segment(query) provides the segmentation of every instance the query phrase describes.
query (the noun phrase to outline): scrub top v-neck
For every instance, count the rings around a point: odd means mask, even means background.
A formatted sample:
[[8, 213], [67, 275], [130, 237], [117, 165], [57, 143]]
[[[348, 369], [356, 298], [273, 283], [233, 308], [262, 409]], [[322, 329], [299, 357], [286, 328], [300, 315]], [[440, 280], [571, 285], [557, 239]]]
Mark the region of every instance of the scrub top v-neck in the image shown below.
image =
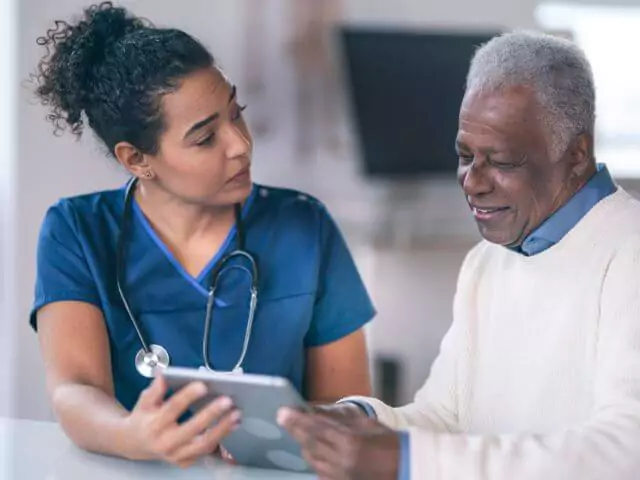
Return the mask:
[[[212, 270], [225, 254], [237, 247], [237, 226], [235, 225], [231, 228], [221, 246], [197, 277], [193, 277], [179, 262], [157, 234], [143, 213], [137, 202], [133, 201], [132, 205], [134, 216], [134, 229], [145, 230], [138, 234], [142, 237], [146, 233], [152, 242], [142, 240], [145, 247], [150, 249], [151, 254], [148, 259], [151, 263], [148, 267], [153, 270], [162, 265], [165, 269], [164, 273], [167, 279], [175, 275], [175, 281], [182, 279], [202, 295], [207, 297], [209, 292]], [[242, 221], [246, 221], [246, 214], [253, 202], [257, 190], [253, 189], [251, 194], [245, 203], [242, 210]], [[154, 262], [159, 260], [158, 256], [167, 257], [158, 264]], [[168, 261], [176, 272], [171, 270], [164, 260]], [[216, 301], [218, 305], [224, 304], [218, 297]], [[237, 267], [243, 267], [242, 262], [238, 262]], [[126, 260], [131, 260], [128, 255]]]
[[[255, 256], [260, 267], [259, 298], [251, 340], [244, 364], [245, 372], [285, 376], [304, 393], [305, 349], [335, 341], [357, 330], [373, 318], [375, 311], [341, 234], [324, 206], [315, 199], [296, 191], [255, 185], [242, 210], [247, 249]], [[37, 328], [37, 311], [47, 304], [60, 301], [81, 301], [95, 305], [103, 313], [110, 341], [113, 376], [117, 399], [130, 410], [150, 380], [139, 375], [133, 363], [140, 343], [117, 292], [115, 254], [124, 206], [124, 192], [122, 188], [63, 199], [49, 209], [45, 217], [39, 238], [35, 298], [30, 320], [33, 328]], [[132, 310], [150, 343], [160, 344], [167, 349], [175, 366], [198, 367], [203, 364], [201, 351], [207, 295], [211, 272], [217, 261], [235, 246], [237, 230], [232, 228], [220, 249], [196, 278], [186, 272], [156, 234], [136, 203], [127, 234], [126, 275], [122, 283]], [[214, 369], [229, 370], [236, 363], [242, 347], [248, 314], [250, 277], [241, 262], [224, 269], [220, 277], [209, 341], [210, 360]]]

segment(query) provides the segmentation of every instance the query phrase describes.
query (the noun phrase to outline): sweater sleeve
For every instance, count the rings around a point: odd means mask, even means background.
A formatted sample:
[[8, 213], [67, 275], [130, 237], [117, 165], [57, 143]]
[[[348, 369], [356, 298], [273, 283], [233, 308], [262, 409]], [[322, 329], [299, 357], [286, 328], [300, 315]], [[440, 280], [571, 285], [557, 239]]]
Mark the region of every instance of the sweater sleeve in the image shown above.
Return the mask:
[[370, 406], [380, 422], [396, 430], [406, 430], [413, 426], [417, 426], [428, 431], [456, 433], [457, 429], [457, 419], [456, 364], [455, 349], [457, 325], [454, 323], [443, 339], [439, 355], [433, 363], [429, 377], [424, 385], [417, 394], [413, 402], [400, 408], [393, 408], [378, 399], [361, 397], [349, 397], [347, 400]]
[[458, 410], [459, 400], [458, 386], [460, 382], [459, 356], [468, 350], [466, 316], [462, 311], [462, 302], [467, 297], [466, 293], [475, 281], [469, 280], [477, 277], [469, 273], [476, 269], [485, 244], [480, 243], [468, 253], [460, 269], [453, 306], [453, 323], [442, 340], [439, 353], [432, 365], [428, 379], [416, 395], [413, 402], [400, 408], [392, 408], [376, 398], [352, 397], [345, 399], [369, 406], [375, 411], [375, 415], [380, 422], [396, 430], [406, 430], [413, 426], [432, 432], [451, 433], [459, 432]]

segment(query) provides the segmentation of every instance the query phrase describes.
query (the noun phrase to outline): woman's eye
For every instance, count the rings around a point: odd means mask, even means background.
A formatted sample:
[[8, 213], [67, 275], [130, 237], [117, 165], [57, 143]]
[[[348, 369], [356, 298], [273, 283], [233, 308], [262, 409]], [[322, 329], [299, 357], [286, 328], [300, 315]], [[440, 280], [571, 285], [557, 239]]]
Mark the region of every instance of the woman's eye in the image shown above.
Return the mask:
[[207, 146], [212, 144], [213, 143], [214, 135], [213, 133], [200, 140], [195, 144], [198, 146]]

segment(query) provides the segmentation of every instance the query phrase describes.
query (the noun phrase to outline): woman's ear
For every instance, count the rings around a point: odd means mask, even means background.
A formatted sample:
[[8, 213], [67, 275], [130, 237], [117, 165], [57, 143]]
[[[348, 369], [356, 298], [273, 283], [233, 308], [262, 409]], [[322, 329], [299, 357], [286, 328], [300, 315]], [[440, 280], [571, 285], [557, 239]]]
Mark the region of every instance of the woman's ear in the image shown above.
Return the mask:
[[120, 163], [134, 176], [141, 178], [148, 179], [153, 177], [153, 172], [144, 154], [143, 154], [134, 146], [128, 142], [119, 142], [114, 148], [114, 154], [119, 163]]

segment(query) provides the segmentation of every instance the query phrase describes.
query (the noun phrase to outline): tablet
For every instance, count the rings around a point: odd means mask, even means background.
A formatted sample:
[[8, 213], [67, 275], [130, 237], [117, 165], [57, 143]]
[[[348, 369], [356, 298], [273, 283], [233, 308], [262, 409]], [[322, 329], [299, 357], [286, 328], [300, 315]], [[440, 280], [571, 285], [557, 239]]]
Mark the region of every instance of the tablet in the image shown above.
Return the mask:
[[238, 464], [246, 466], [302, 472], [312, 472], [302, 455], [299, 444], [283, 429], [277, 424], [276, 417], [279, 408], [286, 406], [298, 409], [310, 410], [309, 406], [287, 379], [281, 377], [247, 374], [236, 374], [212, 372], [207, 370], [175, 367], [167, 367], [162, 373], [171, 389], [176, 391], [194, 381], [200, 381], [207, 385], [209, 394], [192, 405], [192, 412], [197, 411], [218, 396], [229, 396], [242, 414], [240, 427], [222, 440], [222, 445], [233, 457]]

